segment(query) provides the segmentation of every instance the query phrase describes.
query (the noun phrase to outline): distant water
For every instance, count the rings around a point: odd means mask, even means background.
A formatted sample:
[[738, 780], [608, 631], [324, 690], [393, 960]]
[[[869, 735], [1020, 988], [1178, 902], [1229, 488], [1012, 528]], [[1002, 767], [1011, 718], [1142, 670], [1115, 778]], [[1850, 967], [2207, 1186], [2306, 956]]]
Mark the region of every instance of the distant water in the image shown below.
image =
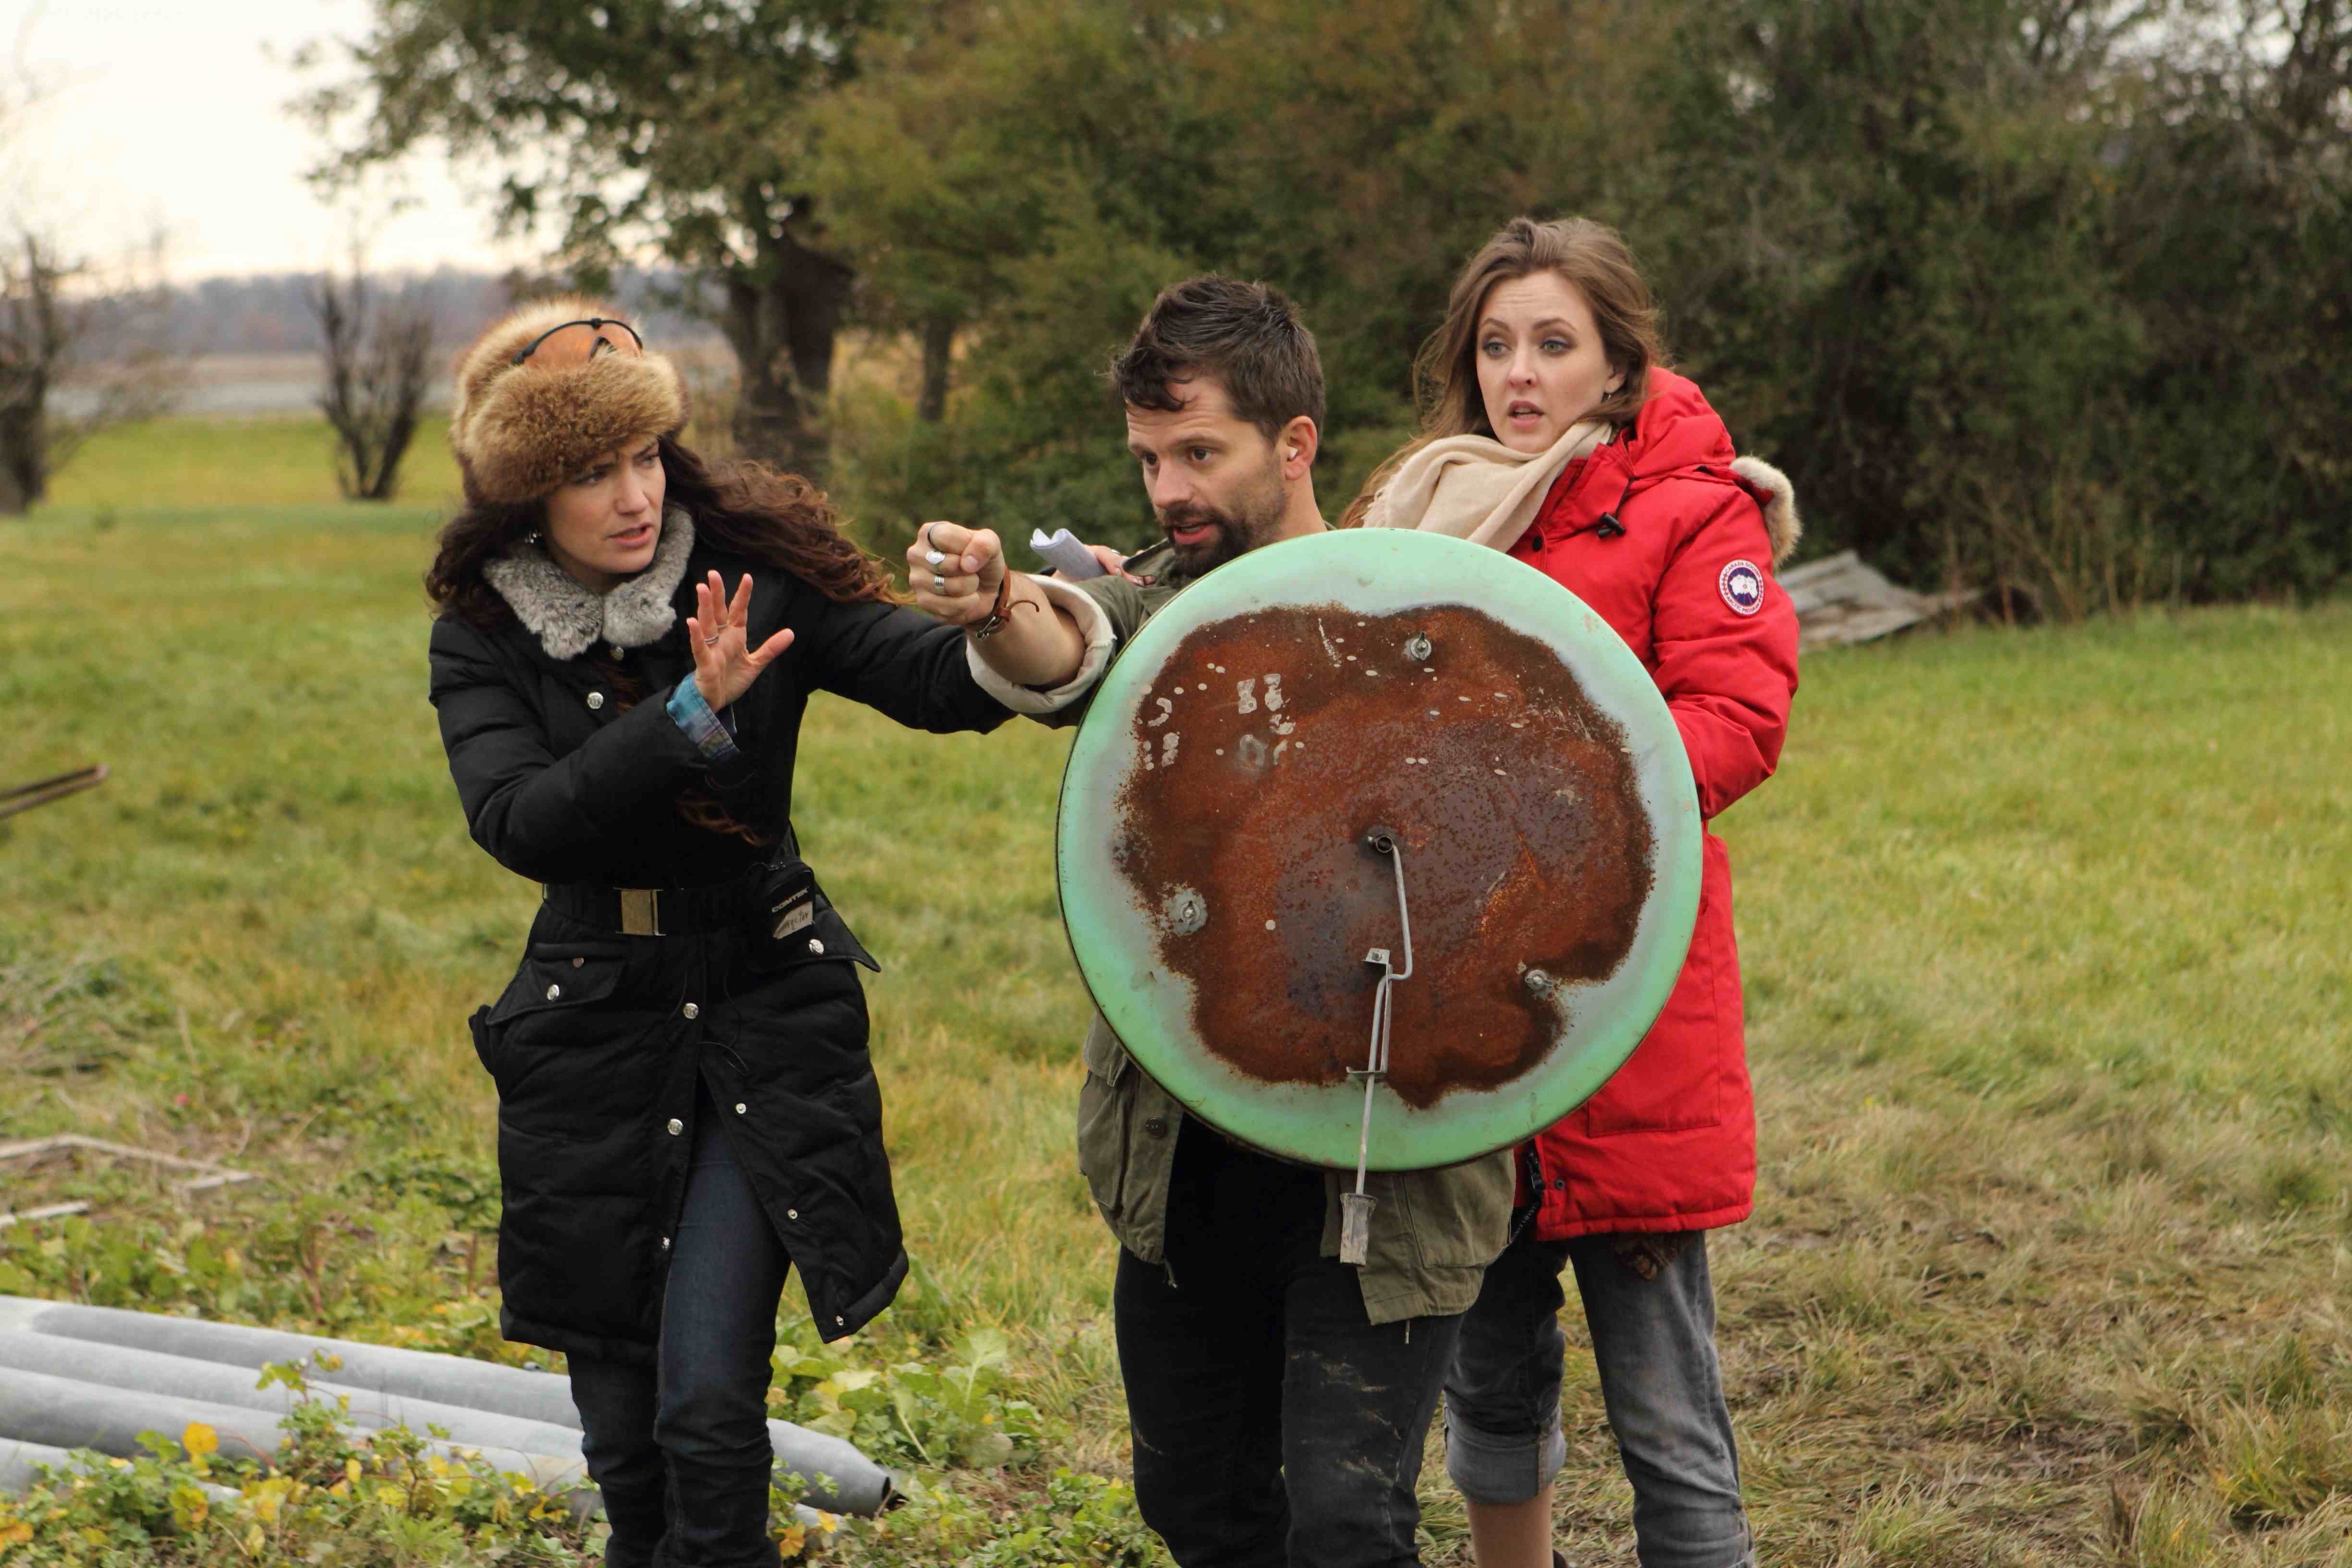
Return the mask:
[[[174, 400], [172, 411], [180, 416], [202, 417], [283, 417], [317, 416], [324, 373], [316, 354], [198, 355], [188, 363], [184, 384]], [[92, 387], [69, 385], [51, 395], [51, 408], [68, 416], [86, 416], [99, 405], [100, 393]], [[453, 388], [448, 378], [443, 375], [427, 389], [426, 408], [441, 412], [448, 407]]]

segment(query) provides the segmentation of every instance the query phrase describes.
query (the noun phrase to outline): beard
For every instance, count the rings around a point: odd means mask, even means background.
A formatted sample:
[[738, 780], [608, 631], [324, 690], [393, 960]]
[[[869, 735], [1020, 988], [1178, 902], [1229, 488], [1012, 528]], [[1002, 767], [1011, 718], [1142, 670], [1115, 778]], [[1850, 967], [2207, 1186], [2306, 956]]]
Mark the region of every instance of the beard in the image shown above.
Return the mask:
[[[1156, 511], [1157, 521], [1170, 537], [1176, 562], [1188, 577], [1195, 578], [1277, 538], [1287, 499], [1281, 480], [1279, 462], [1269, 462], [1266, 470], [1226, 508], [1196, 501]], [[1173, 542], [1174, 531], [1204, 526], [1213, 529], [1208, 538], [1189, 545]]]

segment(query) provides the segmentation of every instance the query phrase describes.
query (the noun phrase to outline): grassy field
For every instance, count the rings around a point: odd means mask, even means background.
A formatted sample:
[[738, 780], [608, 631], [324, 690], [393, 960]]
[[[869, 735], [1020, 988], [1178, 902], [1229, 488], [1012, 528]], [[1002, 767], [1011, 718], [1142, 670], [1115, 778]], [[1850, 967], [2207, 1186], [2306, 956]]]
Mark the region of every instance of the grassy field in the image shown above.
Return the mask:
[[[1764, 1162], [1756, 1219], [1716, 1238], [1725, 1368], [1768, 1564], [2352, 1564], [2352, 605], [2150, 615], [2067, 630], [1967, 631], [1811, 656], [1780, 776], [1719, 822], [1736, 867]], [[0, 525], [0, 782], [106, 761], [103, 789], [0, 825], [0, 1140], [71, 1130], [231, 1160], [274, 1182], [182, 1205], [120, 1173], [9, 1177], [0, 1207], [85, 1187], [108, 1199], [100, 1218], [0, 1230], [0, 1289], [168, 1305], [487, 1352], [496, 1345], [482, 1227], [492, 1104], [462, 1019], [504, 981], [537, 894], [467, 840], [425, 704], [421, 569], [435, 518], [426, 509], [264, 505], [273, 465], [209, 429], [174, 435], [247, 476], [232, 506], [157, 506], [152, 479], [180, 459], [139, 447], [60, 483], [58, 505]], [[1055, 917], [1048, 836], [1064, 739], [1025, 724], [988, 738], [920, 738], [829, 699], [811, 711], [795, 814], [811, 858], [887, 970], [871, 986], [890, 1139], [910, 1240], [929, 1282], [846, 1354], [876, 1364], [1011, 1347], [1000, 1405], [1025, 1422], [1013, 1469], [920, 1466], [982, 1513], [931, 1512], [838, 1549], [849, 1561], [978, 1561], [974, 1521], [1037, 1495], [1052, 1468], [1118, 1475], [1125, 1441], [1106, 1315], [1112, 1249], [1076, 1174], [1070, 1122], [1084, 1004]], [[1583, 1352], [1571, 1350], [1560, 1541], [1576, 1564], [1631, 1563], [1628, 1502]], [[1434, 1462], [1424, 1483], [1433, 1564], [1466, 1563], [1458, 1504]], [[952, 872], [909, 863], [903, 826], [919, 816], [962, 825]], [[778, 1374], [798, 1414], [848, 1394], [819, 1361]]]
[[[334, 503], [337, 500], [334, 437], [323, 422], [313, 418], [171, 418], [101, 430], [53, 480], [51, 500], [60, 509], [87, 509], [99, 515], [126, 508], [197, 505], [242, 508]], [[458, 494], [457, 471], [446, 442], [446, 417], [427, 416], [402, 464], [399, 500], [416, 506], [448, 506]]]

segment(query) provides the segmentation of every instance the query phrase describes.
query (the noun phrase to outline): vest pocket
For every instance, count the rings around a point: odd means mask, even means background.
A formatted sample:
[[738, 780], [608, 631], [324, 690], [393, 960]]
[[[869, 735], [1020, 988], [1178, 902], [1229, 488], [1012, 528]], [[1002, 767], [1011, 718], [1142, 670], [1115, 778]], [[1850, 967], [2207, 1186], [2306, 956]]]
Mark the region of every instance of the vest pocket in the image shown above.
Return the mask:
[[1123, 1047], [1099, 1016], [1092, 1024], [1081, 1052], [1086, 1072], [1078, 1100], [1077, 1140], [1080, 1165], [1093, 1198], [1107, 1218], [1115, 1219], [1121, 1211], [1129, 1151], [1129, 1127], [1135, 1093], [1132, 1086], [1121, 1087], [1129, 1062]]

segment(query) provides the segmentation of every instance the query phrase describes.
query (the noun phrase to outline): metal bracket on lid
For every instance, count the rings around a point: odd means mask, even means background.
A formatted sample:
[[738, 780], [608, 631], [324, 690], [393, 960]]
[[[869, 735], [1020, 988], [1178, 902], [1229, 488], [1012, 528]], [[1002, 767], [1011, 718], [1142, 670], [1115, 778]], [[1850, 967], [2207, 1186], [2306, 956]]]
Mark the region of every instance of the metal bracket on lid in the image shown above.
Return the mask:
[[1389, 948], [1370, 949], [1364, 961], [1382, 970], [1375, 988], [1373, 1016], [1366, 1067], [1349, 1069], [1349, 1078], [1362, 1079], [1364, 1088], [1355, 1190], [1341, 1194], [1340, 1262], [1360, 1267], [1368, 1261], [1370, 1216], [1377, 1202], [1365, 1192], [1369, 1156], [1369, 1137], [1375, 1088], [1388, 1073], [1392, 1015], [1390, 986], [1411, 977], [1413, 968], [1412, 938], [1401, 842], [1392, 831], [1377, 827], [1365, 837], [1368, 847], [1391, 860], [1397, 889], [1403, 964], [1397, 968]]

